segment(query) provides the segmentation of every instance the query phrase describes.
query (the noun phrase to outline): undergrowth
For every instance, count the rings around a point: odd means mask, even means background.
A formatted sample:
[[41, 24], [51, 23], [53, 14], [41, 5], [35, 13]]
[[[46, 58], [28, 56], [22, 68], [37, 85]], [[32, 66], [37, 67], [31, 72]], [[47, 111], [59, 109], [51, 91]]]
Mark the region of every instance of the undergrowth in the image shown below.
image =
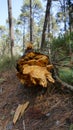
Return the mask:
[[7, 56], [5, 58], [4, 56], [1, 60], [0, 58], [0, 72], [3, 71], [15, 68], [16, 64], [16, 62], [18, 58], [17, 56], [13, 57], [13, 61], [10, 57]]
[[73, 69], [65, 67], [66, 68], [59, 69], [59, 75], [62, 80], [72, 85], [73, 85]]

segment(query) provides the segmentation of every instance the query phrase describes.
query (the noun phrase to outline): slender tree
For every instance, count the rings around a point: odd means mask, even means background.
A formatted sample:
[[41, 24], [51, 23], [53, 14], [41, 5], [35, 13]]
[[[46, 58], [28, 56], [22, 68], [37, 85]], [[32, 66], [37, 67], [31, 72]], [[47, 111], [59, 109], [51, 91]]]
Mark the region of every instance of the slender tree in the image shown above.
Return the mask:
[[44, 23], [43, 28], [42, 36], [41, 45], [41, 49], [44, 47], [45, 37], [46, 30], [48, 23], [50, 15], [50, 10], [51, 4], [51, 0], [47, 0], [46, 10]]
[[[40, 33], [40, 36], [36, 34], [38, 33], [35, 31], [38, 30], [34, 28], [38, 27], [39, 29], [42, 25], [42, 23], [40, 27], [39, 26], [40, 21], [43, 16], [42, 17], [43, 13], [42, 15], [43, 8], [42, 4], [40, 0], [26, 0], [28, 1], [24, 0], [23, 3], [21, 10], [20, 18], [23, 23], [24, 26], [22, 27], [25, 28], [25, 36], [26, 34], [25, 39], [25, 44], [26, 42], [26, 41], [30, 41], [37, 42], [37, 40], [39, 36], [41, 40], [41, 35]], [[31, 36], [31, 40], [30, 38]]]
[[8, 2], [8, 11], [9, 23], [10, 36], [11, 48], [11, 58], [13, 58], [13, 52], [14, 40], [14, 33], [13, 28], [12, 15], [12, 1], [10, 0], [6, 1]]
[[71, 34], [71, 12], [70, 12], [71, 0], [68, 0], [68, 4], [69, 8], [68, 7], [69, 11], [69, 28]]
[[32, 44], [32, 34], [33, 36], [32, 28], [32, 24], [33, 26], [32, 21], [32, 0], [30, 0], [30, 41]]
[[65, 2], [67, 1], [63, 0], [63, 4], [64, 8], [63, 6], [64, 10], [63, 8], [64, 16], [64, 30], [66, 33], [66, 6]]

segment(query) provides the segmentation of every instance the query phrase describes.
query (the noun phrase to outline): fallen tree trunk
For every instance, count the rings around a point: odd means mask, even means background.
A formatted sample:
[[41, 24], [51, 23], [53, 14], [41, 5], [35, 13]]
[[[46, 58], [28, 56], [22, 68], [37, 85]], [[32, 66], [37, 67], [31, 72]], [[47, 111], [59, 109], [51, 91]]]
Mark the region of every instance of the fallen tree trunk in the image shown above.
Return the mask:
[[29, 86], [33, 86], [31, 85], [36, 86], [41, 85], [43, 87], [47, 87], [48, 82], [54, 83], [55, 81], [52, 76], [51, 70], [53, 69], [53, 65], [51, 64], [50, 63], [49, 57], [46, 55], [39, 53], [31, 51], [31, 52], [26, 53], [26, 54], [19, 59], [17, 63], [17, 68], [16, 66], [18, 73], [17, 71], [17, 76], [22, 84], [24, 84], [29, 87]]

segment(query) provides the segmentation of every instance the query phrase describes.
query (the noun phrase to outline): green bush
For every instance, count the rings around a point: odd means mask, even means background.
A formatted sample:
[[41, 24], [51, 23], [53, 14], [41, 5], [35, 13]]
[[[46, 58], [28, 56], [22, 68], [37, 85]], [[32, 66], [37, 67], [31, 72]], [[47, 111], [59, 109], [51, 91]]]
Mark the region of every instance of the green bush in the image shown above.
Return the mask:
[[57, 37], [58, 38], [53, 38], [52, 43], [51, 41], [51, 45], [52, 53], [54, 51], [58, 53], [58, 55], [60, 55], [64, 53], [66, 56], [66, 54], [70, 54], [70, 47], [73, 52], [73, 31], [71, 34], [69, 33], [64, 34]]

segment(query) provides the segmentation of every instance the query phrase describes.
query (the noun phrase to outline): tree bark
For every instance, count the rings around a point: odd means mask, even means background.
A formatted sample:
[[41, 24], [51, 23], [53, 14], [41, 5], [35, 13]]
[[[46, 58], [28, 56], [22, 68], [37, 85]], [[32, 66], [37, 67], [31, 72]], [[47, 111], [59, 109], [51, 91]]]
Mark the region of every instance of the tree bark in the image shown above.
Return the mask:
[[9, 23], [10, 36], [11, 48], [11, 57], [13, 57], [13, 52], [14, 40], [14, 33], [13, 28], [12, 15], [12, 1], [10, 0], [8, 0], [8, 11]]
[[66, 11], [65, 0], [63, 0], [64, 8], [64, 30], [66, 33]]
[[30, 41], [32, 44], [32, 0], [30, 0]]
[[70, 8], [71, 0], [68, 0], [69, 10], [69, 30], [71, 34], [71, 15]]
[[25, 46], [25, 19], [24, 21], [23, 32], [23, 55], [25, 50], [25, 48], [24, 50]]
[[44, 23], [43, 28], [42, 36], [41, 45], [41, 50], [44, 46], [45, 38], [46, 29], [48, 24], [48, 20], [50, 16], [50, 10], [51, 4], [51, 0], [47, 0], [46, 10]]

